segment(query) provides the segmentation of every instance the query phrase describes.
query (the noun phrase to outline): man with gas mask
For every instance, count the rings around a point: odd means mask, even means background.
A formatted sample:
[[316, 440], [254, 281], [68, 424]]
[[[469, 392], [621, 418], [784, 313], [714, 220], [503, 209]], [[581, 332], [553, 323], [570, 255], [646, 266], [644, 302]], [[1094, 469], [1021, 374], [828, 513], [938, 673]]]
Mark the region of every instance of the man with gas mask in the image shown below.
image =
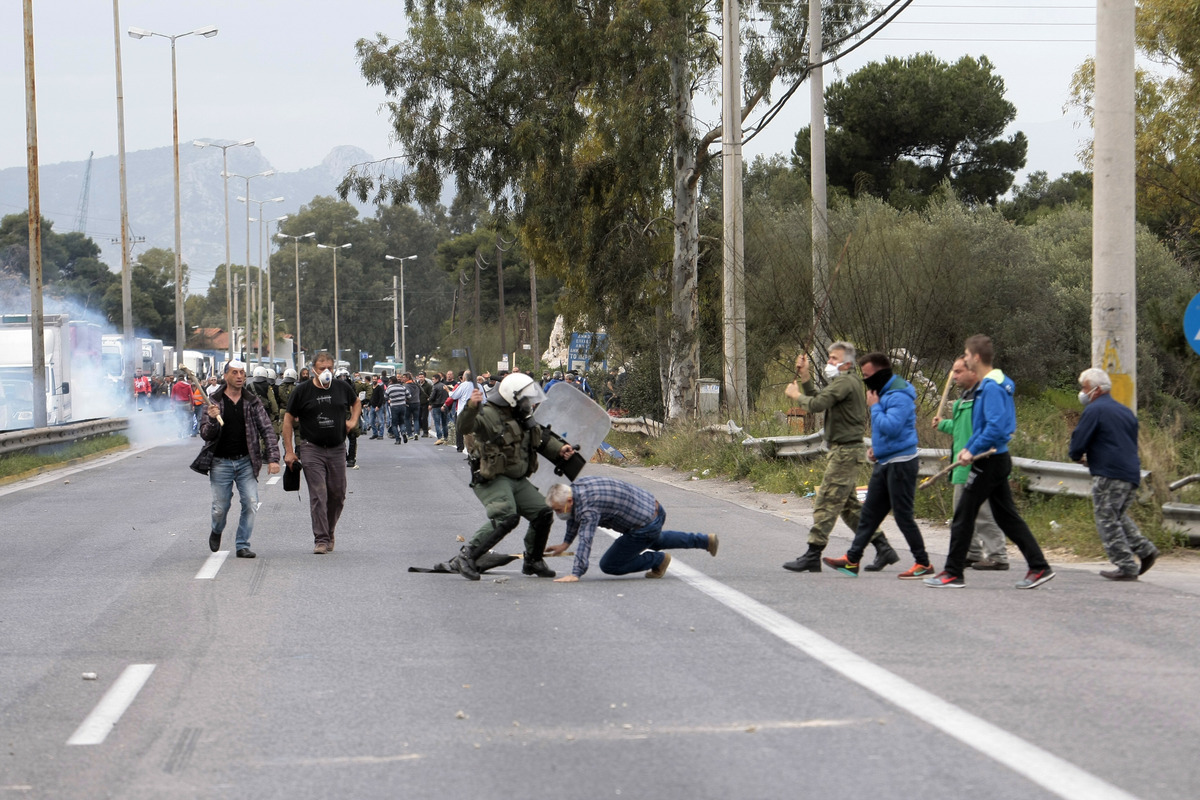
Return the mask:
[[538, 453], [556, 463], [565, 462], [574, 455], [574, 448], [548, 429], [538, 426], [533, 419], [534, 408], [545, 399], [545, 394], [535, 381], [526, 374], [511, 374], [488, 392], [487, 403], [479, 388], [474, 389], [458, 417], [458, 428], [465, 434], [474, 434], [469, 453], [473, 491], [486, 510], [488, 520], [450, 563], [467, 580], [479, 580], [480, 575], [476, 560], [494, 547], [525, 518], [529, 521], [522, 570], [525, 575], [553, 578], [556, 574], [543, 560], [554, 514], [538, 490], [527, 478], [536, 471]]
[[[313, 378], [297, 385], [290, 396], [283, 423], [283, 439], [286, 465], [289, 470], [297, 460], [301, 461], [309, 494], [314, 540], [314, 554], [323, 554], [334, 551], [335, 529], [343, 508], [347, 489], [345, 441], [349, 432], [357, 427], [362, 407], [350, 384], [333, 378], [334, 358], [326, 351], [321, 351], [313, 361]], [[298, 454], [293, 448], [294, 432], [298, 428], [299, 435]]]
[[[824, 475], [813, 501], [813, 522], [808, 537], [808, 549], [804, 554], [783, 565], [786, 570], [797, 572], [821, 572], [821, 556], [839, 516], [851, 530], [857, 530], [862, 506], [857, 495], [858, 468], [866, 462], [866, 446], [863, 440], [867, 416], [867, 406], [863, 383], [854, 370], [855, 348], [849, 342], [839, 341], [830, 345], [828, 361], [824, 368], [827, 385], [818, 392], [812, 380], [807, 355], [799, 354], [795, 363], [798, 379], [785, 389], [786, 395], [809, 413], [825, 412], [824, 439], [829, 451]], [[876, 560], [864, 568], [868, 571], [878, 571], [900, 559], [881, 530], [875, 532], [871, 540], [876, 549]]]

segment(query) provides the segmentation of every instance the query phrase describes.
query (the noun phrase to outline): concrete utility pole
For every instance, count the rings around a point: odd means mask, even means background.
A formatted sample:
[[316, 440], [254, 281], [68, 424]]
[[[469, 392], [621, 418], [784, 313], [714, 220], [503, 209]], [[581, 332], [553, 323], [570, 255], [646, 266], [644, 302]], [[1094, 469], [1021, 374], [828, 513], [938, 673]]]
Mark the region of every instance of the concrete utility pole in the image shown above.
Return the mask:
[[[120, 241], [122, 249], [122, 286], [123, 374], [131, 381], [134, 374], [134, 334], [131, 298], [131, 273], [128, 210], [128, 200], [124, 122], [123, 81], [119, 11], [119, 0], [113, 0], [118, 148], [120, 227]], [[127, 399], [130, 393], [130, 386], [122, 386]]]
[[[812, 231], [811, 253], [813, 280], [814, 341], [805, 343], [808, 347], [825, 346], [830, 339], [823, 319], [816, 319], [827, 306], [829, 289], [827, 187], [825, 148], [825, 109], [823, 91], [823, 67], [812, 67], [809, 74], [810, 96], [810, 160], [811, 166], [810, 187], [812, 203], [811, 219]], [[819, 64], [823, 59], [822, 25], [820, 0], [809, 0], [809, 64]]]
[[1092, 316], [1092, 365], [1106, 370], [1112, 378], [1112, 396], [1136, 412], [1136, 370], [1135, 139], [1135, 0], [1099, 0], [1097, 7], [1097, 38], [1095, 63], [1093, 261]]
[[722, 65], [722, 92], [723, 244], [724, 381], [726, 404], [731, 415], [744, 420], [748, 411], [746, 364], [746, 335], [742, 159], [741, 65], [740, 56], [740, 0], [723, 0]]
[[538, 317], [538, 305], [536, 271], [536, 261], [531, 258], [529, 267], [530, 271], [531, 319], [532, 355], [535, 363], [540, 363], [541, 356]]
[[503, 270], [503, 250], [501, 246], [502, 242], [501, 236], [497, 232], [496, 248], [498, 284], [499, 330], [500, 351], [503, 355], [507, 353], [505, 324], [505, 304]]
[[33, 398], [33, 428], [47, 427], [47, 391], [45, 365], [43, 300], [42, 293], [42, 241], [37, 124], [32, 0], [24, 0], [23, 7], [27, 135], [29, 282], [31, 301], [30, 317], [31, 331]]

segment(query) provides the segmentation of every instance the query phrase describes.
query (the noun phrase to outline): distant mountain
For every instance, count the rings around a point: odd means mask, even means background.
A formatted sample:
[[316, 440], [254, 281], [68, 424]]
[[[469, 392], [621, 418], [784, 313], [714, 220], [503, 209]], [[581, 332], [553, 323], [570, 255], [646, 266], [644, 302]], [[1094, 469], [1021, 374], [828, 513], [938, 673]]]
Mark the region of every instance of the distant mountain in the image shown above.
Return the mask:
[[[191, 271], [190, 293], [203, 293], [225, 255], [224, 204], [221, 149], [193, 147], [189, 141], [180, 145], [182, 254]], [[151, 247], [174, 248], [174, 205], [171, 146], [126, 153], [130, 227], [134, 235], [146, 240], [133, 246], [134, 255]], [[284, 202], [263, 206], [265, 219], [294, 214], [317, 195], [336, 196], [336, 187], [352, 165], [373, 160], [368, 153], [354, 146], [335, 147], [319, 166], [251, 180], [251, 198], [261, 200], [282, 196]], [[120, 270], [118, 159], [113, 156], [93, 159], [89, 210], [85, 232], [103, 249], [102, 258], [114, 272]], [[55, 232], [66, 233], [75, 227], [87, 161], [41, 165], [40, 196], [42, 215], [53, 222]], [[229, 178], [230, 246], [234, 264], [246, 261], [246, 206], [235, 199], [245, 194], [246, 182], [238, 178]], [[26, 168], [0, 169], [0, 216], [23, 212], [27, 204]], [[257, 147], [228, 148], [229, 171], [233, 174], [253, 175], [273, 168]], [[252, 263], [258, 264], [258, 222], [252, 223], [250, 241]], [[349, 198], [364, 216], [374, 215], [374, 207]], [[250, 216], [258, 217], [258, 204], [253, 205]]]

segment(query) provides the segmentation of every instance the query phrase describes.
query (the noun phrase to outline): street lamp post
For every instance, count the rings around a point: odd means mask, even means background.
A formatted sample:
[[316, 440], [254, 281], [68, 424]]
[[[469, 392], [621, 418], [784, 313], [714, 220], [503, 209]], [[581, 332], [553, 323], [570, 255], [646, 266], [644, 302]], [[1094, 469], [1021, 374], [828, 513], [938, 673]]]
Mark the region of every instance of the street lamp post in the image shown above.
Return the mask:
[[[245, 268], [248, 282], [249, 279], [250, 259], [250, 207], [247, 202], [246, 223], [246, 253]], [[249, 190], [250, 182], [253, 178], [273, 176], [274, 172], [273, 168], [263, 172], [248, 176], [230, 173], [226, 177], [234, 177], [243, 179], [246, 184], [246, 197], [249, 197]], [[250, 316], [249, 298], [247, 295], [246, 315], [247, 327]], [[249, 351], [247, 348], [246, 357], [248, 363], [249, 357]], [[248, 335], [245, 341], [249, 341]]]
[[280, 232], [275, 235], [279, 238], [291, 238], [295, 246], [295, 281], [296, 303], [296, 324], [294, 337], [295, 341], [295, 349], [298, 369], [300, 365], [298, 361], [301, 350], [300, 329], [300, 295], [299, 282], [300, 284], [298, 249], [299, 240], [305, 238], [312, 238], [316, 236], [315, 232], [310, 232], [304, 235], [294, 236]]
[[[249, 277], [249, 229], [250, 222], [255, 221], [250, 215], [250, 206], [252, 202], [258, 204], [260, 221], [262, 214], [262, 208], [265, 203], [274, 202], [282, 202], [285, 198], [279, 197], [259, 201], [247, 197], [238, 196], [237, 200], [246, 204], [247, 210], [247, 273]], [[260, 225], [259, 248], [259, 261], [258, 288], [259, 310], [261, 313], [262, 283], [262, 233]], [[258, 361], [261, 365], [262, 325], [262, 318], [260, 312], [257, 319], [258, 347]], [[247, 325], [249, 326], [251, 315], [250, 305], [247, 304]]]
[[353, 243], [347, 243], [340, 245], [326, 245], [317, 243], [318, 248], [333, 250], [333, 278], [334, 300], [333, 306], [334, 310], [335, 360], [335, 368], [341, 358], [340, 343], [338, 323], [338, 292], [337, 269], [337, 250], [351, 247]]
[[400, 351], [398, 360], [402, 363], [407, 371], [406, 332], [404, 302], [404, 261], [416, 259], [416, 254], [406, 257], [397, 257], [385, 254], [385, 259], [399, 262], [400, 269], [399, 280], [399, 331]]
[[175, 258], [176, 349], [181, 358], [186, 342], [182, 283], [180, 174], [177, 87], [176, 39], [195, 34], [208, 38], [217, 35], [218, 29], [214, 26], [208, 26], [172, 36], [138, 28], [129, 28], [128, 33], [132, 38], [139, 39], [155, 36], [169, 39], [171, 43], [173, 152], [174, 178]]
[[229, 333], [229, 361], [234, 359], [233, 324], [232, 268], [231, 261], [229, 207], [228, 196], [228, 174], [227, 151], [230, 147], [254, 145], [254, 139], [246, 139], [230, 144], [222, 145], [211, 142], [201, 141], [193, 141], [193, 145], [201, 148], [210, 147], [221, 148], [223, 160], [223, 168], [222, 172], [224, 192], [225, 238], [225, 253], [227, 301], [227, 329]]
[[269, 328], [267, 334], [270, 361], [274, 362], [274, 309], [271, 285], [271, 270], [269, 248], [269, 238], [266, 265], [266, 279], [267, 283], [265, 296], [262, 289], [263, 271], [263, 256], [264, 224], [279, 222], [288, 219], [287, 214], [267, 221], [262, 218], [262, 203], [270, 201], [263, 201], [259, 205], [259, 260], [258, 291], [259, 302], [257, 308], [257, 321], [259, 329], [260, 343], [260, 362], [261, 360], [261, 339], [263, 332], [262, 320], [265, 304]]

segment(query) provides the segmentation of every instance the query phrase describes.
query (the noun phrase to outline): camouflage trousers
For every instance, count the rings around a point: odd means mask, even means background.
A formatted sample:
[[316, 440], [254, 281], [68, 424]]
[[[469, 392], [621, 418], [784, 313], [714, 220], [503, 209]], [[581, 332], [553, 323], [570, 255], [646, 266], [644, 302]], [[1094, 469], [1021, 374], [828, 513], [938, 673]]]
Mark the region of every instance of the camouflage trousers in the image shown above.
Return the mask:
[[1134, 557], [1142, 558], [1158, 554], [1157, 548], [1141, 534], [1140, 530], [1126, 512], [1137, 488], [1131, 483], [1108, 477], [1093, 476], [1092, 491], [1095, 521], [1101, 542], [1110, 561], [1121, 571], [1128, 574], [1138, 574], [1140, 566]]
[[[854, 533], [857, 529], [862, 506], [857, 494], [857, 483], [860, 464], [866, 463], [866, 444], [833, 444], [829, 453], [822, 482], [813, 499], [813, 521], [807, 541], [809, 545], [824, 548], [839, 516]], [[877, 530], [872, 537], [872, 542], [881, 535]]]

